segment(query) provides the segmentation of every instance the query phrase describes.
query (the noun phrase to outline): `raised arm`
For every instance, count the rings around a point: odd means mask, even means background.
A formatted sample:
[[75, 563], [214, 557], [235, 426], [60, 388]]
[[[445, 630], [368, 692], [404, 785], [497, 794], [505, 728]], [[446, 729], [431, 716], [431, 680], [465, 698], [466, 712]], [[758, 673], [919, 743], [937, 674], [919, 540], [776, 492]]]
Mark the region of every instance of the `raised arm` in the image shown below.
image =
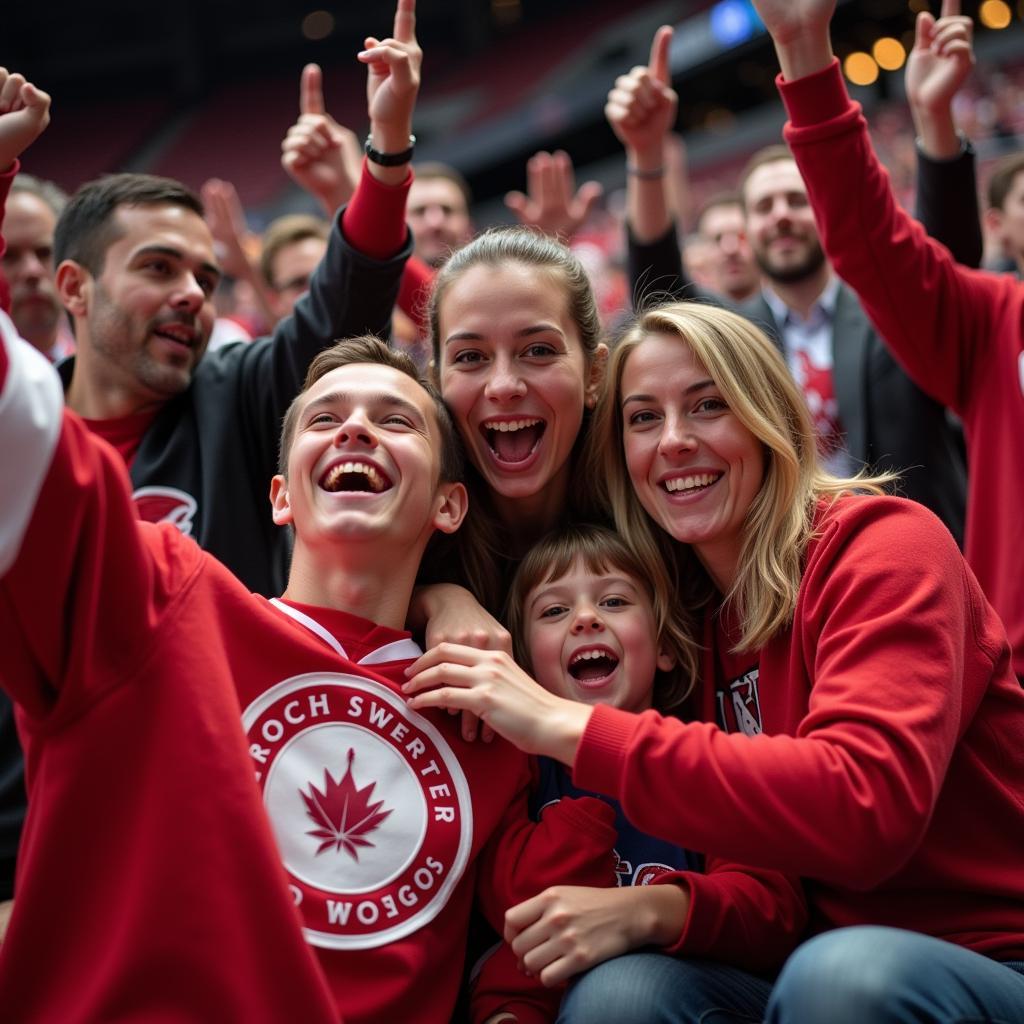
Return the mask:
[[931, 236], [948, 247], [958, 262], [975, 268], [981, 264], [983, 246], [973, 147], [955, 128], [952, 106], [954, 98], [973, 68], [972, 20], [960, 14], [960, 0], [943, 0], [941, 16], [938, 21], [927, 11], [919, 12], [916, 23], [915, 44], [908, 59], [905, 77], [907, 97], [917, 136], [917, 184], [916, 215]]

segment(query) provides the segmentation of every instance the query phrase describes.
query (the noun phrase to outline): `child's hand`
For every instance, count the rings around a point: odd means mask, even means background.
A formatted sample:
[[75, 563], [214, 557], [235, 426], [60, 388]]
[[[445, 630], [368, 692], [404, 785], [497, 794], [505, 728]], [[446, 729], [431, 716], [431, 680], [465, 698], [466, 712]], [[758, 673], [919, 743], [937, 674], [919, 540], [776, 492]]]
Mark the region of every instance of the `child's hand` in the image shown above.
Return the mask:
[[689, 907], [689, 895], [674, 884], [605, 889], [575, 886], [555, 886], [507, 911], [504, 935], [524, 970], [540, 979], [545, 986], [554, 986], [608, 959], [647, 945], [669, 945], [682, 933]]
[[21, 74], [8, 72], [6, 68], [0, 68], [0, 172], [7, 171], [21, 154], [43, 131], [49, 122], [50, 96], [30, 83]]
[[592, 711], [590, 707], [560, 698], [546, 691], [528, 675], [503, 651], [480, 650], [451, 643], [443, 643], [431, 649], [406, 670], [411, 680], [402, 688], [410, 697], [409, 706], [417, 710], [430, 707], [471, 711], [497, 732], [525, 752], [550, 756], [571, 764], [577, 745]]

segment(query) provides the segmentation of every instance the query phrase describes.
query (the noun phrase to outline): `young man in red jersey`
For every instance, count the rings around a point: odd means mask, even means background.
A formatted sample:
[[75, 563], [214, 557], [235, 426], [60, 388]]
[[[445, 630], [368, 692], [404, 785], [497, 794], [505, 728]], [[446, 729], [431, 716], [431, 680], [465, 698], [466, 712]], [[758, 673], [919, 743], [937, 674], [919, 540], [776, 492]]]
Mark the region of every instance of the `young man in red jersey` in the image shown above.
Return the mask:
[[[247, 1020], [448, 1021], [460, 980], [468, 916], [474, 896], [499, 928], [504, 910], [553, 883], [611, 884], [611, 828], [601, 807], [577, 804], [535, 826], [526, 817], [528, 762], [508, 744], [466, 743], [455, 718], [411, 713], [401, 692], [405, 668], [421, 652], [402, 629], [421, 556], [434, 531], [455, 531], [467, 509], [455, 436], [442, 404], [419, 383], [412, 363], [371, 337], [343, 343], [319, 356], [284, 422], [280, 472], [270, 485], [274, 521], [296, 530], [289, 584], [281, 600], [258, 597], [172, 525], [136, 522], [123, 461], [63, 406], [59, 380], [5, 319], [0, 320], [0, 458], [7, 483], [0, 500], [0, 625], [6, 643], [3, 682], [19, 706], [28, 768], [30, 810], [19, 868], [17, 900], [0, 965], [0, 1002], [14, 1020], [73, 1020], [178, 1018]], [[16, 81], [18, 100], [0, 107], [0, 166], [9, 167], [46, 120], [44, 97]]]

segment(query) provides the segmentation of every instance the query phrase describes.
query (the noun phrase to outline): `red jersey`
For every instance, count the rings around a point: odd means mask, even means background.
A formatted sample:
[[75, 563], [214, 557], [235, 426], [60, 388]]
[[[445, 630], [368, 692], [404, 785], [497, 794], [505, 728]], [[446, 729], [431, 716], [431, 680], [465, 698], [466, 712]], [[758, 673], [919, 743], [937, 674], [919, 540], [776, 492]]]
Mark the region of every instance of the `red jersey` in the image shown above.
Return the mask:
[[39, 400], [23, 373], [24, 344], [15, 348], [0, 398], [0, 435], [21, 468], [8, 475], [3, 521], [17, 528], [0, 536], [0, 569], [6, 545], [10, 567], [0, 582], [0, 618], [5, 642], [4, 683], [22, 709], [30, 807], [18, 877], [18, 899], [0, 966], [0, 1003], [14, 1020], [124, 1020], [124, 1005], [144, 1019], [237, 1020], [316, 1020], [447, 1022], [461, 975], [469, 911], [475, 894], [492, 923], [500, 927], [504, 910], [556, 882], [613, 884], [611, 813], [599, 802], [578, 803], [559, 819], [534, 825], [527, 816], [528, 760], [507, 743], [465, 743], [448, 714], [411, 712], [399, 690], [405, 665], [420, 652], [407, 636], [331, 609], [298, 608], [258, 597], [172, 525], [137, 523], [122, 460], [68, 411], [61, 421], [59, 385], [37, 373]]

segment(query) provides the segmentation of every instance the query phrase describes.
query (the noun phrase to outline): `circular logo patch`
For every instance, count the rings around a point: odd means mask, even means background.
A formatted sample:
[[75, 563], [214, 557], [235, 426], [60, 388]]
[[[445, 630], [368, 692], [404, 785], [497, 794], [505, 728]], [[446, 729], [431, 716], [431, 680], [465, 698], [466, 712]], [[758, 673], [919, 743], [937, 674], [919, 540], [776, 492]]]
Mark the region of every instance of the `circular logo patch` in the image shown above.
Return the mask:
[[440, 912], [465, 869], [472, 840], [472, 813], [468, 785], [456, 757], [437, 729], [382, 683], [348, 674], [312, 673], [291, 678], [266, 691], [243, 712], [243, 724], [265, 804], [304, 924], [308, 942], [337, 950], [373, 948], [402, 938], [424, 926]]

